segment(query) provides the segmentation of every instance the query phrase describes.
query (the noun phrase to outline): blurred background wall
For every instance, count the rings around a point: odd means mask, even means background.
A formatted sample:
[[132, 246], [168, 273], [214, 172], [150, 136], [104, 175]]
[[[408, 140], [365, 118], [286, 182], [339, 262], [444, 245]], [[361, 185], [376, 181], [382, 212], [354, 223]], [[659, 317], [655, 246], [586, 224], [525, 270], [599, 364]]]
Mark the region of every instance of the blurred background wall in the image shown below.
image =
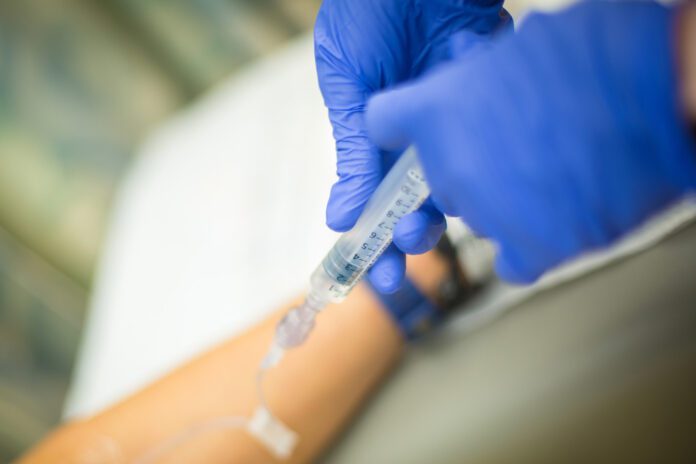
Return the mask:
[[160, 121], [210, 88], [236, 69], [311, 28], [320, 0], [10, 0], [0, 2], [0, 462], [7, 462], [57, 423], [79, 340], [93, 269], [97, 260], [113, 192], [139, 141]]

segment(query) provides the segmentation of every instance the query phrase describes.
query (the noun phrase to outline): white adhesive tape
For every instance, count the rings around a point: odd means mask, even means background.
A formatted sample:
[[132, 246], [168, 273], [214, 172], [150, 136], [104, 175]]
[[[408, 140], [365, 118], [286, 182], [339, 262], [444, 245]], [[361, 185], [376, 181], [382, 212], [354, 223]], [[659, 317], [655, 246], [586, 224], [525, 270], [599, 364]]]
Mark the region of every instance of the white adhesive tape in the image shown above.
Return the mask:
[[259, 406], [254, 413], [247, 426], [248, 431], [269, 449], [277, 458], [286, 459], [291, 455], [296, 445], [299, 438], [297, 434], [271, 414], [265, 407]]

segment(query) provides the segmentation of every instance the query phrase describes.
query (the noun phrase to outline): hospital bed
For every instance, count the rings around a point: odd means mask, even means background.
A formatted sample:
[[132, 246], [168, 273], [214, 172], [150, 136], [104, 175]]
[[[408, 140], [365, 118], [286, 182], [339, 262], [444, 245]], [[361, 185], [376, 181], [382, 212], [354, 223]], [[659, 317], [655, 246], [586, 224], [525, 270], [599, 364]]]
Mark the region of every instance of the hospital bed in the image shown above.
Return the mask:
[[[328, 463], [516, 462], [596, 462], [609, 455], [616, 461], [668, 462], [675, 456], [696, 458], [696, 329], [696, 229], [693, 204], [683, 205], [658, 223], [654, 232], [612, 256], [601, 255], [532, 289], [517, 289], [494, 283], [438, 333], [410, 347], [402, 365], [356, 419], [343, 438], [324, 458]], [[66, 418], [89, 414], [130, 393], [207, 347], [240, 332], [306, 285], [308, 275], [337, 237], [324, 226], [324, 203], [335, 169], [330, 129], [316, 84], [310, 39], [306, 36], [229, 80], [163, 126], [143, 146], [118, 195], [98, 273], [75, 377], [65, 411]]]

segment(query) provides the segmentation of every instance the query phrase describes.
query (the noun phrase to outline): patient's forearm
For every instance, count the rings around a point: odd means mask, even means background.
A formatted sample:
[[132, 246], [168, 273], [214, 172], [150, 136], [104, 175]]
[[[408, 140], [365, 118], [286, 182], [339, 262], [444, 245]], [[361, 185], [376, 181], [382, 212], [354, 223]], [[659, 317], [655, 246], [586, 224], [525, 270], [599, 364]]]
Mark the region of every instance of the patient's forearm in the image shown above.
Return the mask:
[[680, 15], [678, 44], [679, 48], [679, 59], [681, 71], [682, 93], [684, 106], [691, 123], [696, 125], [696, 3], [692, 2], [684, 7]]
[[[276, 321], [286, 311], [287, 307], [246, 333], [221, 345], [187, 364], [133, 396], [90, 419], [65, 426], [43, 442], [21, 461], [28, 463], [51, 462], [80, 462], [86, 456], [119, 456], [113, 462], [129, 462], [163, 440], [192, 426], [223, 415], [250, 415], [259, 403], [254, 381], [258, 365], [270, 342]], [[358, 286], [344, 304], [329, 307], [318, 316], [316, 329], [304, 345], [288, 353], [281, 364], [269, 371], [263, 386], [269, 405], [274, 414], [299, 434], [300, 440], [290, 462], [305, 462], [317, 456], [328, 444], [399, 357], [402, 345], [400, 334], [368, 290]], [[271, 455], [242, 429], [211, 432], [184, 444], [171, 454], [172, 462], [221, 462], [252, 463], [273, 461]], [[444, 272], [444, 266], [428, 255], [415, 258], [413, 277], [426, 293], [432, 293]], [[89, 462], [112, 462], [97, 459]]]

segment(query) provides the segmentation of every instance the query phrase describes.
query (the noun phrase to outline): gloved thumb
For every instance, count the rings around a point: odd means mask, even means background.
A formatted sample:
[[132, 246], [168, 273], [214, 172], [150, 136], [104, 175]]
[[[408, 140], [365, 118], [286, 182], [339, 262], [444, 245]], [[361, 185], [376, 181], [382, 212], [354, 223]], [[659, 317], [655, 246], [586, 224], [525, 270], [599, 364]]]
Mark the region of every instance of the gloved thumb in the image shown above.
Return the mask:
[[503, 245], [498, 247], [498, 252], [495, 259], [495, 266], [496, 274], [503, 280], [513, 284], [526, 285], [534, 283], [543, 273], [542, 269], [530, 260], [525, 258], [511, 247]]
[[365, 119], [368, 136], [374, 144], [385, 150], [403, 150], [413, 142], [413, 120], [417, 113], [421, 99], [415, 90], [413, 84], [409, 84], [376, 94], [368, 102]]

